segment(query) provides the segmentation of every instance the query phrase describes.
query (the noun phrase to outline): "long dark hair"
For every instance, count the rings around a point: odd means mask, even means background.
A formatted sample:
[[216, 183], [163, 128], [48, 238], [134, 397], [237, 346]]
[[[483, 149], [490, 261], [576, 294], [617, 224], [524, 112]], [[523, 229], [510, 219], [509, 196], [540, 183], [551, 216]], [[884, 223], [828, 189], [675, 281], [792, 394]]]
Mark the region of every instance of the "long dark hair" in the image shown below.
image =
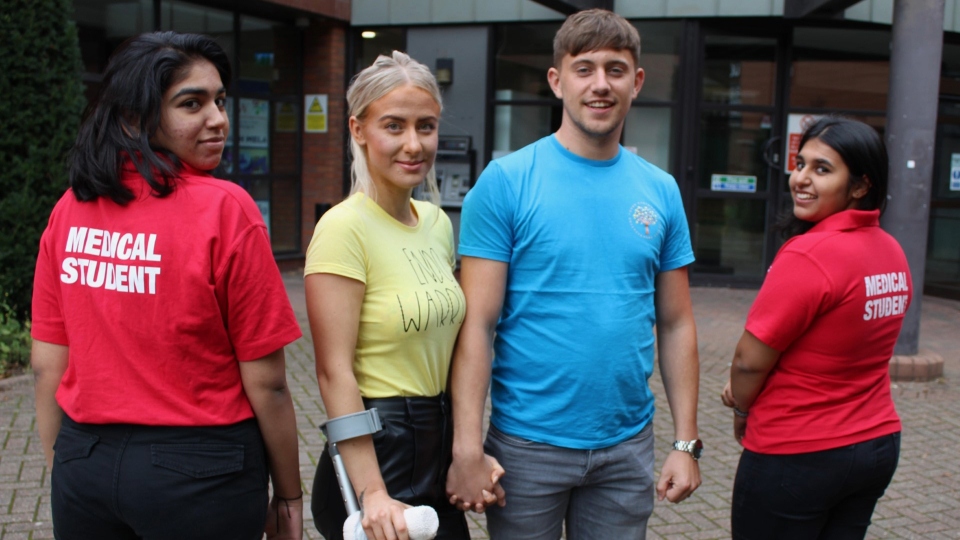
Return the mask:
[[69, 181], [75, 196], [79, 201], [89, 201], [105, 195], [119, 204], [125, 204], [134, 198], [134, 194], [119, 181], [124, 160], [130, 159], [156, 195], [162, 197], [171, 193], [181, 168], [180, 160], [169, 150], [150, 146], [150, 140], [160, 125], [163, 93], [186, 77], [195, 62], [206, 59], [216, 68], [224, 85], [229, 83], [231, 76], [229, 60], [223, 49], [211, 37], [195, 34], [182, 34], [168, 31], [144, 34], [128, 39], [110, 57], [98, 96], [88, 107], [70, 158]]
[[[800, 150], [810, 140], [817, 139], [838, 153], [850, 172], [847, 190], [853, 190], [867, 179], [869, 183], [867, 194], [858, 200], [857, 209], [864, 210], [879, 210], [883, 212], [886, 206], [888, 183], [888, 156], [884, 142], [876, 130], [865, 123], [845, 117], [830, 115], [819, 119], [804, 132], [799, 145]], [[792, 207], [781, 214], [776, 225], [784, 239], [805, 233], [816, 224], [795, 217]]]

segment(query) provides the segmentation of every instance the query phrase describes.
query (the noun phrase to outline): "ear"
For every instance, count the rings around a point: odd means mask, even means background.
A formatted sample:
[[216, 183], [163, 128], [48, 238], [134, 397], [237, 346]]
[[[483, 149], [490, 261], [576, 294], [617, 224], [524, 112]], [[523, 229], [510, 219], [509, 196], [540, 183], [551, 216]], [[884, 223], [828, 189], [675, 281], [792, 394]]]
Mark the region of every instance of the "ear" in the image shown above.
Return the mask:
[[851, 194], [854, 199], [860, 199], [866, 196], [872, 186], [872, 183], [869, 178], [864, 174], [853, 190]]
[[362, 132], [362, 125], [355, 115], [349, 118], [349, 131], [354, 140], [360, 145], [363, 146], [365, 145], [365, 138]]
[[634, 87], [632, 95], [632, 99], [636, 99], [643, 85], [645, 78], [645, 71], [641, 68], [637, 68], [635, 76]]
[[139, 136], [139, 117], [134, 116], [132, 115], [124, 114], [120, 123], [121, 128], [125, 135], [133, 139], [137, 139]]
[[559, 69], [555, 67], [548, 68], [547, 76], [548, 82], [553, 92], [557, 98], [562, 99], [562, 91], [560, 85], [560, 74]]

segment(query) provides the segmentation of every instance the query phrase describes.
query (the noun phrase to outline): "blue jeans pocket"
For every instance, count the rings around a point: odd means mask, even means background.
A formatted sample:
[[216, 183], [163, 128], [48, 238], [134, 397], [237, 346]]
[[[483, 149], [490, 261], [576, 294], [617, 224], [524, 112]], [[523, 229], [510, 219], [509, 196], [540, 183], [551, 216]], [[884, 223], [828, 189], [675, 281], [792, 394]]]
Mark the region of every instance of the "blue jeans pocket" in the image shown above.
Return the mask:
[[153, 465], [169, 469], [194, 478], [206, 478], [233, 473], [243, 470], [244, 464], [244, 446], [227, 444], [152, 444], [150, 448], [151, 452], [151, 461]]
[[55, 458], [60, 463], [64, 463], [71, 460], [85, 458], [89, 457], [94, 447], [99, 441], [99, 436], [87, 433], [64, 426], [62, 426], [57, 436], [54, 446]]

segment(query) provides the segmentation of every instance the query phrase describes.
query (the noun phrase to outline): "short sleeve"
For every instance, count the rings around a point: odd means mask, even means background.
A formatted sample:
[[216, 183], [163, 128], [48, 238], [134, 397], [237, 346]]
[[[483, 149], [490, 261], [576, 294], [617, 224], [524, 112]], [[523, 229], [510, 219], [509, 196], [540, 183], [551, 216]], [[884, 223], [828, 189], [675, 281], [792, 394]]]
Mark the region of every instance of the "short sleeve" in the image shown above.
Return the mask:
[[265, 225], [251, 226], [237, 244], [216, 279], [218, 296], [228, 332], [238, 360], [243, 361], [257, 360], [296, 340], [302, 335], [273, 255]]
[[54, 256], [50, 228], [42, 234], [34, 277], [32, 300], [32, 311], [31, 336], [37, 340], [60, 345], [69, 345], [62, 308], [58, 271], [56, 260]]
[[351, 278], [366, 283], [366, 264], [364, 224], [360, 216], [352, 209], [341, 204], [327, 212], [318, 223], [306, 254], [304, 274], [327, 273]]
[[782, 251], [775, 259], [749, 312], [745, 329], [767, 345], [782, 352], [807, 330], [828, 300], [833, 285], [821, 266], [805, 254], [793, 251]]
[[671, 177], [666, 196], [667, 206], [669, 210], [664, 245], [660, 255], [660, 272], [670, 271], [691, 264], [695, 259], [692, 248], [688, 224], [679, 190], [675, 180]]
[[494, 160], [483, 172], [474, 187], [469, 190], [463, 204], [461, 216], [459, 247], [460, 255], [489, 259], [504, 262], [510, 262], [514, 241], [514, 214], [516, 206], [516, 199], [499, 164]]

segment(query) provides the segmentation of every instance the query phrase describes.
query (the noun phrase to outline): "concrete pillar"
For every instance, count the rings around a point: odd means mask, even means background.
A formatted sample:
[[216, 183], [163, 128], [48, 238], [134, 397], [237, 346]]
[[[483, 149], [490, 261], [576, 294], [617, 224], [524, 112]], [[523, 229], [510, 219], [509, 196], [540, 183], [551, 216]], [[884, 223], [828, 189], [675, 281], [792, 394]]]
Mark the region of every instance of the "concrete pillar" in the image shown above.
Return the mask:
[[898, 240], [907, 256], [914, 286], [912, 303], [906, 315], [903, 327], [895, 349], [895, 355], [914, 355], [918, 353], [921, 308], [929, 218], [943, 41], [944, 0], [895, 0], [892, 33], [892, 44], [886, 140], [890, 162], [888, 203], [881, 225]]

